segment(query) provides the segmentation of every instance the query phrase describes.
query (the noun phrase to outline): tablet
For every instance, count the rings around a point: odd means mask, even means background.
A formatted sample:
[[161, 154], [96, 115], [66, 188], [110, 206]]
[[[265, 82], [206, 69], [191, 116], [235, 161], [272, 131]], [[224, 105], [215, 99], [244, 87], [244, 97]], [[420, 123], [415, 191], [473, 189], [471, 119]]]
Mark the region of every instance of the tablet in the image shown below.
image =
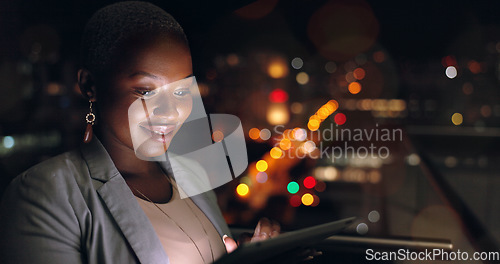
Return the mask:
[[279, 255], [292, 250], [312, 245], [340, 232], [354, 222], [355, 218], [353, 217], [344, 219], [298, 230], [287, 232], [279, 235], [279, 236], [258, 242], [246, 243], [240, 246], [236, 250], [229, 254], [225, 255], [214, 263], [217, 264], [223, 264], [236, 263], [240, 264], [249, 263], [257, 263]]

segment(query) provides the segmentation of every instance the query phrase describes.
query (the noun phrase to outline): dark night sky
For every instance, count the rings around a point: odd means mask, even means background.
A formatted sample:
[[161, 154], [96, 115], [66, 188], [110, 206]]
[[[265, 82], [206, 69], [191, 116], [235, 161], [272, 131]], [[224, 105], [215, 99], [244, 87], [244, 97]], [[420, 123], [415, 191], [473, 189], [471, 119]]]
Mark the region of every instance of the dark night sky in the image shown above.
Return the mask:
[[[417, 1], [373, 1], [368, 1], [374, 12], [380, 24], [379, 42], [395, 55], [404, 58], [416, 58], [442, 56], [444, 50], [458, 33], [471, 24], [479, 24], [483, 26], [496, 25], [500, 24], [499, 7], [499, 1], [433, 1], [429, 0]], [[27, 27], [34, 24], [48, 24], [54, 27], [61, 33], [63, 40], [63, 54], [65, 49], [74, 50], [78, 45], [80, 33], [86, 21], [95, 9], [115, 1], [81, 1], [59, 1], [55, 0], [45, 1], [32, 0], [8, 1], [2, 0], [0, 8], [1, 16], [2, 54], [10, 56], [14, 55], [18, 46], [20, 33]], [[183, 26], [190, 37], [210, 37], [202, 34], [221, 17], [253, 0], [191, 1], [174, 0], [172, 1], [151, 1], [161, 6], [174, 15]], [[282, 12], [297, 38], [310, 46], [305, 31], [308, 19], [315, 10], [326, 2], [325, 0], [281, 0], [274, 12]]]

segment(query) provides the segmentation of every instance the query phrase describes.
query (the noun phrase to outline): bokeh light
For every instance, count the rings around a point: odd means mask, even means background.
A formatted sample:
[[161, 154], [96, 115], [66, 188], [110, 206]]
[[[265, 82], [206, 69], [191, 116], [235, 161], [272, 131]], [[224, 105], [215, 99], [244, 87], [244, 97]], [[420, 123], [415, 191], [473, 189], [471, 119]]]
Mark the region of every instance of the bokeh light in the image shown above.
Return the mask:
[[271, 136], [271, 132], [270, 130], [265, 128], [260, 131], [259, 136], [263, 141], [268, 140]]
[[349, 83], [356, 81], [356, 77], [355, 79], [354, 75], [352, 71], [350, 71], [346, 73], [345, 76], [345, 80]]
[[212, 137], [213, 141], [215, 142], [219, 142], [223, 140], [224, 138], [224, 136], [222, 132], [218, 130], [217, 130], [213, 132]]
[[448, 66], [445, 71], [446, 76], [451, 79], [455, 78], [457, 75], [457, 69], [453, 66]]
[[280, 147], [282, 150], [286, 150], [290, 149], [291, 145], [291, 141], [289, 139], [285, 138], [283, 138], [280, 142]]
[[337, 110], [339, 105], [337, 101], [332, 99], [333, 100], [330, 100], [327, 104], [332, 106], [333, 108], [332, 113]]
[[5, 136], [3, 139], [3, 144], [6, 149], [10, 149], [11, 148], [15, 145], [15, 141], [13, 137], [11, 136]]
[[309, 76], [308, 74], [304, 72], [301, 72], [296, 75], [296, 79], [297, 83], [302, 84], [300, 85], [304, 85], [308, 83], [309, 81]]
[[372, 211], [368, 214], [368, 220], [373, 223], [375, 223], [379, 221], [380, 219], [380, 215], [378, 211], [374, 210]]
[[251, 128], [249, 131], [249, 137], [254, 140], [258, 140], [256, 139], [260, 138], [260, 130], [256, 128]]
[[268, 168], [268, 164], [267, 162], [263, 160], [259, 160], [256, 164], [256, 168], [259, 172], [263, 172], [267, 170]]
[[272, 59], [268, 66], [267, 71], [270, 77], [277, 79], [283, 78], [287, 76], [288, 74], [288, 66], [286, 62], [283, 58], [279, 57], [275, 57], [277, 58]]
[[267, 121], [272, 125], [281, 125], [286, 124], [289, 120], [290, 116], [288, 111], [288, 107], [283, 103], [274, 103], [270, 104], [267, 110]]
[[244, 183], [241, 183], [237, 186], [236, 191], [239, 196], [244, 196], [248, 195], [249, 191], [249, 189], [248, 185]]
[[298, 183], [294, 181], [290, 181], [292, 182], [289, 182], [287, 186], [287, 190], [289, 193], [294, 194], [298, 192], [300, 187]]
[[358, 80], [362, 80], [365, 76], [365, 70], [362, 68], [358, 68], [353, 71], [353, 76]]
[[303, 151], [306, 153], [310, 153], [316, 149], [316, 144], [312, 141], [306, 141], [302, 146]]
[[415, 153], [410, 154], [407, 158], [407, 161], [409, 165], [414, 166], [415, 166], [419, 165], [421, 160], [420, 159], [419, 155]]
[[335, 62], [330, 61], [325, 64], [325, 70], [329, 73], [334, 73], [337, 69], [337, 64], [336, 66]]
[[303, 60], [300, 58], [297, 57], [293, 59], [292, 58], [291, 65], [294, 69], [298, 69], [302, 68], [303, 64]]
[[275, 159], [277, 159], [281, 158], [283, 153], [281, 149], [277, 147], [273, 147], [270, 151], [270, 156]]
[[281, 89], [278, 88], [274, 90], [269, 94], [269, 100], [274, 103], [283, 103], [287, 101], [288, 99], [288, 93], [285, 91]]
[[298, 195], [294, 195], [290, 197], [290, 205], [294, 207], [297, 207], [301, 205], [301, 197]]
[[320, 123], [318, 120], [314, 119], [310, 119], [307, 126], [308, 126], [308, 129], [312, 131], [315, 131], [319, 129]]
[[458, 159], [456, 157], [452, 156], [449, 156], [445, 158], [444, 161], [445, 166], [449, 168], [453, 168], [457, 166], [458, 164]]
[[457, 126], [462, 124], [463, 122], [463, 118], [462, 114], [458, 113], [454, 113], [451, 118], [452, 123]]
[[338, 125], [342, 125], [346, 122], [346, 118], [345, 114], [341, 113], [337, 113], [334, 118], [335, 123]]
[[312, 197], [313, 195], [313, 203], [309, 206], [315, 207], [319, 205], [320, 201], [319, 197], [318, 196], [313, 194]]
[[307, 189], [311, 189], [315, 187], [316, 183], [316, 179], [314, 177], [310, 176], [306, 177], [303, 181], [304, 187], [309, 188]]
[[358, 82], [353, 82], [348, 85], [348, 89], [351, 94], [358, 94], [361, 90], [361, 84]]
[[467, 82], [463, 84], [462, 89], [462, 90], [465, 95], [469, 95], [473, 93], [474, 89], [473, 85], [469, 82]]
[[268, 174], [265, 172], [261, 172], [257, 173], [256, 177], [256, 181], [260, 183], [264, 183], [267, 182], [268, 178]]
[[307, 137], [307, 132], [305, 129], [301, 128], [298, 128], [293, 130], [293, 133], [295, 140], [300, 141], [304, 141]]
[[318, 192], [322, 192], [326, 190], [326, 183], [322, 181], [317, 181], [316, 183], [315, 190]]
[[314, 203], [314, 197], [309, 193], [305, 193], [307, 194], [302, 195], [301, 200], [304, 205], [309, 206]]
[[481, 115], [486, 118], [491, 116], [492, 112], [492, 110], [490, 106], [488, 105], [483, 105], [482, 107], [481, 105], [480, 111]]
[[472, 60], [467, 63], [469, 64], [467, 64], [470, 71], [475, 74], [480, 73], [482, 71], [481, 66], [481, 64], [476, 61]]
[[368, 232], [368, 228], [367, 224], [363, 223], [361, 223], [357, 225], [356, 230], [358, 234], [363, 235], [367, 233]]

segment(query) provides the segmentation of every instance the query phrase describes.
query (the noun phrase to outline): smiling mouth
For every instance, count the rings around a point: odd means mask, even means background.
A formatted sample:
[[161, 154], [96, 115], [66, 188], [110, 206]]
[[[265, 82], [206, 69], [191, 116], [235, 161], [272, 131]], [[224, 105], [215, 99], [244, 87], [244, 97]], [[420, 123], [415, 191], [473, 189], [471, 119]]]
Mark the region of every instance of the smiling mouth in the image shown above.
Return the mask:
[[140, 127], [144, 129], [146, 131], [151, 134], [152, 139], [163, 143], [165, 142], [173, 136], [173, 131], [174, 133], [176, 125], [152, 125], [140, 124]]

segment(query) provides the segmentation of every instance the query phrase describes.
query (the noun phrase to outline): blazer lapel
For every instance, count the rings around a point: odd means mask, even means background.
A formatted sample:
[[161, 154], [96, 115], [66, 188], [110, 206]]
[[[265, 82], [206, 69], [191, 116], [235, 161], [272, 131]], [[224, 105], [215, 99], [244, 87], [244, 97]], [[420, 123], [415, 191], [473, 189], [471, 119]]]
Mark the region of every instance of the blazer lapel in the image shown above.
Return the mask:
[[100, 142], [95, 137], [90, 143], [82, 146], [82, 154], [87, 163], [92, 178], [102, 183], [101, 187], [97, 186], [97, 191], [122, 232], [141, 263], [146, 264], [169, 263], [168, 258], [150, 222], [133, 195], [123, 178], [114, 165], [108, 154]]

